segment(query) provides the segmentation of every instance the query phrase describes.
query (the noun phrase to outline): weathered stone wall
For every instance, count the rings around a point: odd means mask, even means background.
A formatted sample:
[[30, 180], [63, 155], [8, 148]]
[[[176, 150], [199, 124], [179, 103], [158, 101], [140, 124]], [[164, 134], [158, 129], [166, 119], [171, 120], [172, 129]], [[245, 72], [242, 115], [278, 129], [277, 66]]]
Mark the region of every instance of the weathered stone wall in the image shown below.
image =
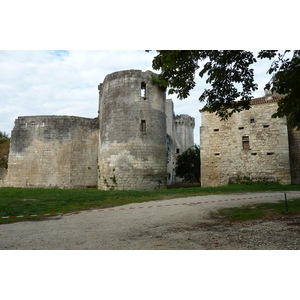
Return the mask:
[[7, 174], [7, 169], [5, 168], [0, 168], [0, 187], [4, 186], [5, 179]]
[[294, 184], [300, 184], [300, 131], [295, 129], [290, 129], [288, 130], [289, 136], [289, 141], [290, 149], [289, 147], [290, 153], [290, 158], [291, 178], [291, 183]]
[[100, 134], [99, 157], [99, 172], [98, 187], [101, 189], [140, 190], [160, 188], [166, 187], [167, 173], [166, 117], [165, 110], [166, 103], [165, 96], [165, 92], [151, 82], [152, 71], [142, 72], [139, 70], [129, 70], [117, 72], [107, 75], [103, 83], [99, 85], [100, 93]]
[[99, 126], [98, 119], [92, 119], [64, 116], [34, 116], [32, 117], [19, 117], [15, 122], [15, 126], [12, 132], [7, 177], [5, 181], [5, 186], [15, 186], [24, 187], [28, 186], [41, 187], [61, 187], [66, 188], [97, 186], [97, 154], [99, 130]]
[[176, 115], [175, 118], [175, 129], [174, 133], [175, 147], [175, 153], [180, 154], [186, 150], [190, 147], [194, 145], [194, 132], [193, 132], [195, 125], [195, 120], [194, 118], [190, 116], [185, 114], [180, 114], [182, 115]]
[[168, 175], [168, 183], [169, 185], [177, 183], [182, 181], [182, 179], [176, 176], [175, 168], [178, 155], [185, 151], [190, 147], [194, 145], [194, 130], [195, 122], [194, 118], [188, 115], [181, 114], [175, 116], [174, 112], [173, 103], [171, 99], [167, 99], [166, 104], [167, 135], [168, 153], [168, 169], [167, 167]]
[[167, 173], [167, 184], [170, 185], [174, 183], [175, 181], [175, 150], [174, 152], [175, 146], [174, 136], [175, 132], [175, 120], [174, 107], [172, 99], [166, 99], [166, 114], [167, 136], [167, 150], [168, 154]]
[[[174, 127], [173, 136], [174, 144], [173, 149], [174, 161], [174, 169], [176, 165], [177, 157], [189, 148], [193, 146], [194, 146], [194, 134], [195, 120], [194, 118], [190, 116], [185, 114], [180, 114], [182, 115], [176, 115], [174, 118]], [[176, 174], [175, 169], [173, 171], [173, 179], [172, 183], [174, 184], [180, 182], [182, 182], [182, 178], [176, 176]]]
[[201, 145], [200, 149], [201, 161], [201, 185], [204, 187], [226, 185], [231, 181], [247, 180], [256, 181], [277, 181], [282, 184], [291, 184], [288, 135], [286, 121], [284, 118], [271, 119], [271, 115], [277, 111], [277, 104], [276, 99], [270, 98], [259, 98], [252, 101], [252, 109], [236, 113], [226, 121], [220, 121], [219, 117], [213, 114], [205, 112], [201, 112], [202, 124], [200, 132], [201, 138]]
[[91, 119], [67, 116], [33, 116], [19, 117], [15, 122], [15, 126], [12, 132], [8, 169], [0, 172], [0, 185], [22, 187], [49, 187], [76, 188], [97, 187], [101, 189], [135, 189], [140, 190], [162, 188], [175, 182], [175, 164], [176, 156], [194, 144], [193, 133], [194, 119], [186, 115], [175, 116], [171, 98], [166, 102], [165, 92], [151, 81], [153, 73], [149, 71], [145, 72], [138, 70], [129, 70], [109, 74], [98, 87], [99, 91], [99, 105], [98, 118]]

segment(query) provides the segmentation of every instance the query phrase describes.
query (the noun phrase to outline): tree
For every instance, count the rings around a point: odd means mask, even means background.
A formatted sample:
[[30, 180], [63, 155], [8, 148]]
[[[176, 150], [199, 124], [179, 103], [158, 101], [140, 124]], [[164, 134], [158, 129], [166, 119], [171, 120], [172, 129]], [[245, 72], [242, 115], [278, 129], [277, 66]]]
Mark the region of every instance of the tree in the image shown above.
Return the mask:
[[0, 130], [0, 168], [7, 168], [8, 166], [8, 162], [9, 148], [10, 140], [5, 132], [1, 132]]
[[[291, 51], [285, 51], [284, 54], [279, 54], [278, 59], [274, 61], [269, 70], [269, 74], [275, 73], [270, 83], [266, 84], [266, 88], [281, 95], [285, 95], [278, 100], [278, 111], [272, 117], [282, 117], [286, 116], [289, 127], [296, 127], [299, 131], [300, 127], [300, 50], [295, 50], [291, 59], [285, 58], [285, 54]], [[269, 56], [276, 55], [269, 51]], [[261, 53], [261, 56], [268, 55], [268, 53]]]
[[183, 178], [184, 183], [185, 182], [199, 182], [200, 176], [200, 150], [199, 146], [195, 145], [194, 146], [189, 148], [185, 151], [182, 154], [178, 155], [175, 169], [176, 176]]
[[238, 50], [157, 50], [158, 54], [154, 58], [152, 64], [154, 70], [160, 70], [160, 75], [152, 77], [154, 81], [164, 88], [169, 88], [169, 94], [177, 93], [180, 100], [188, 97], [190, 92], [195, 86], [195, 75], [197, 70], [200, 69], [199, 74], [201, 78], [206, 77], [206, 83], [212, 85], [200, 95], [199, 100], [206, 103], [203, 110], [208, 112], [215, 113], [222, 119], [226, 119], [236, 112], [246, 109], [250, 109], [250, 102], [253, 97], [252, 93], [259, 88], [254, 81], [254, 71], [251, 66], [259, 59], [273, 59], [270, 68], [265, 72], [272, 75], [272, 80], [266, 84], [265, 88], [282, 95], [278, 103], [278, 111], [272, 117], [280, 117], [287, 116], [290, 127], [296, 127], [300, 130], [300, 50], [293, 51], [292, 56], [287, 58], [288, 50], [281, 52], [277, 50], [260, 50], [256, 58], [252, 51]]
[[0, 131], [0, 138], [6, 139], [9, 138], [8, 134], [4, 131], [5, 132]]

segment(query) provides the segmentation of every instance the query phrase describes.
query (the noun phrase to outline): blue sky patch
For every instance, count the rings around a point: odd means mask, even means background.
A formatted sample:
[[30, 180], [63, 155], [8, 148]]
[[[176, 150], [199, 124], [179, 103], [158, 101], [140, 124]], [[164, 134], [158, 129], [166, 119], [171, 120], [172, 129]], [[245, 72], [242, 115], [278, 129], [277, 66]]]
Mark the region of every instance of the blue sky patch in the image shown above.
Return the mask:
[[69, 51], [67, 50], [54, 50], [53, 53], [55, 56], [62, 57], [67, 56], [69, 55]]

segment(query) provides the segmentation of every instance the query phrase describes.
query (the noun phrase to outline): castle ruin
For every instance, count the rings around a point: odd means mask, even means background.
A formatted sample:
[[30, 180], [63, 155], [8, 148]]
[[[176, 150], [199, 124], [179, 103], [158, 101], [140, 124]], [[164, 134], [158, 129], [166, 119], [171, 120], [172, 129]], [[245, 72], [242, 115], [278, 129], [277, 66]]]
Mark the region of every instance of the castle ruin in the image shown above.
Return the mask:
[[219, 117], [209, 112], [201, 111], [202, 125], [200, 129], [201, 141], [200, 153], [201, 161], [201, 187], [226, 185], [230, 183], [255, 182], [277, 182], [281, 184], [300, 184], [300, 132], [294, 129], [288, 128], [286, 118], [272, 118], [271, 116], [277, 111], [278, 105], [278, 96], [274, 95], [267, 95], [260, 98], [252, 99], [250, 109], [235, 113], [225, 121], [221, 121]]
[[152, 82], [152, 71], [129, 70], [112, 73], [106, 76], [103, 82], [98, 86], [99, 94], [99, 109], [98, 116], [94, 119], [70, 116], [32, 116], [18, 117], [11, 135], [11, 144], [8, 165], [8, 169], [1, 173], [0, 186], [26, 187], [97, 188], [105, 190], [146, 190], [164, 188], [176, 180], [174, 169], [177, 155], [194, 145], [193, 129], [195, 125], [194, 118], [187, 115], [174, 116], [173, 101], [166, 98], [166, 91]]
[[[180, 181], [174, 172], [177, 156], [194, 144], [194, 134], [195, 119], [187, 115], [175, 115], [172, 99], [166, 99], [166, 91], [152, 82], [153, 73], [149, 71], [128, 70], [109, 74], [99, 86], [99, 107], [98, 116], [94, 119], [71, 116], [35, 116], [17, 117], [11, 136], [8, 169], [0, 169], [0, 186], [27, 187], [96, 188], [107, 190], [146, 190], [162, 188]], [[222, 121], [214, 114], [201, 111], [202, 123], [200, 130], [201, 140], [200, 152], [201, 160], [201, 187], [227, 185], [228, 183], [255, 182], [277, 182], [283, 184], [300, 184], [300, 132], [287, 126], [286, 118], [272, 118], [278, 107], [278, 96], [267, 94], [263, 97], [252, 99], [250, 109], [234, 114], [226, 121]]]

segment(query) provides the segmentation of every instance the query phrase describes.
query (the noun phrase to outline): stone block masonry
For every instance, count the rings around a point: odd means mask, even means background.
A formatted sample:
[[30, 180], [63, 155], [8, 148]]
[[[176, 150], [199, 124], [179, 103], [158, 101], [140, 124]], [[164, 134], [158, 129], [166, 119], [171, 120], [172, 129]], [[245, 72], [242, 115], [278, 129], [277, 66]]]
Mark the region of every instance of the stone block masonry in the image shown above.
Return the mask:
[[74, 187], [82, 187], [97, 186], [97, 162], [98, 132], [99, 128], [98, 119], [91, 119], [68, 116], [35, 116], [31, 117], [19, 117], [15, 122], [15, 126], [12, 132], [8, 170], [6, 181], [6, 186], [27, 187], [59, 187], [63, 188]]
[[4, 186], [4, 182], [7, 174], [7, 169], [3, 168], [0, 168], [0, 187]]
[[[87, 188], [94, 187], [105, 190], [117, 189], [122, 190], [148, 190], [167, 187], [167, 159], [168, 155], [167, 142], [167, 133], [172, 141], [170, 153], [174, 153], [174, 146], [186, 147], [193, 139], [193, 118], [182, 115], [188, 122], [186, 131], [181, 121], [178, 129], [175, 125], [172, 99], [166, 104], [166, 92], [153, 82], [151, 77], [156, 75], [149, 71], [143, 72], [139, 70], [128, 70], [113, 73], [106, 76], [103, 82], [98, 86], [99, 94], [99, 108], [98, 117], [93, 119], [69, 116], [33, 116], [19, 117], [16, 121], [11, 136], [10, 152], [7, 171], [0, 173], [0, 186], [31, 187]], [[171, 131], [167, 132], [167, 115], [170, 119]], [[173, 169], [173, 159], [169, 163]]]
[[176, 146], [175, 153], [180, 154], [189, 148], [189, 147], [194, 146], [194, 136], [193, 131], [195, 126], [195, 122], [194, 118], [188, 115], [180, 114], [182, 115], [176, 115], [175, 118], [175, 140]]
[[99, 173], [98, 184], [100, 189], [142, 190], [162, 188], [166, 188], [167, 172], [166, 120], [165, 106], [166, 107], [165, 91], [160, 89], [157, 85], [153, 84], [151, 78], [153, 74], [151, 71], [143, 72], [136, 70], [130, 70], [117, 72], [107, 75], [104, 81], [100, 86], [100, 101], [99, 105], [100, 117]]
[[177, 115], [174, 114], [173, 103], [171, 99], [167, 99], [166, 104], [167, 135], [168, 160], [168, 164], [167, 168], [168, 172], [168, 185], [179, 183], [177, 182], [182, 182], [182, 178], [176, 176], [175, 168], [178, 155], [182, 154], [185, 151], [190, 147], [194, 146], [194, 135], [195, 119], [190, 116], [185, 114]]
[[[200, 149], [201, 161], [201, 185], [204, 187], [226, 185], [230, 182], [238, 182], [244, 180], [253, 181], [274, 182], [278, 182], [282, 184], [291, 184], [292, 180], [290, 166], [291, 162], [290, 157], [290, 147], [288, 130], [285, 118], [274, 118], [270, 117], [277, 111], [277, 101], [276, 97], [264, 97], [262, 98], [253, 99], [251, 109], [233, 114], [227, 121], [221, 121], [216, 115], [206, 112], [201, 112], [202, 119], [201, 134], [201, 145]], [[294, 160], [300, 156], [294, 153]], [[294, 166], [295, 174], [297, 167]]]
[[295, 129], [288, 129], [289, 139], [289, 145], [290, 159], [291, 179], [291, 183], [294, 184], [300, 184], [300, 131]]

